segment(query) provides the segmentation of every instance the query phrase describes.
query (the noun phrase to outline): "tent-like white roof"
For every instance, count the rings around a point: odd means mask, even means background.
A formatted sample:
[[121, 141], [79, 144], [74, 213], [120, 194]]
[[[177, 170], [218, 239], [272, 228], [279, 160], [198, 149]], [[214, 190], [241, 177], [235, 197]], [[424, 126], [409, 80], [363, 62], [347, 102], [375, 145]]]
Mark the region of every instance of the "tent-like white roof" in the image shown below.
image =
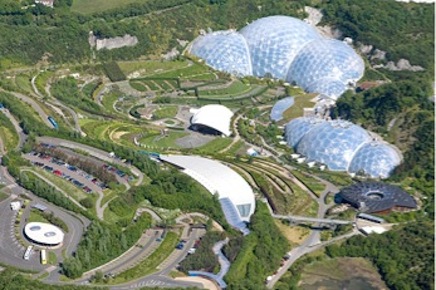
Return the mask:
[[211, 105], [206, 105], [197, 110], [192, 117], [191, 122], [193, 125], [198, 124], [209, 127], [216, 130], [220, 132], [227, 137], [231, 135], [230, 127], [231, 119], [234, 113], [226, 107], [221, 105], [213, 104], [209, 104]]
[[31, 222], [26, 225], [24, 229], [25, 235], [31, 240], [37, 243], [47, 245], [57, 245], [63, 242], [64, 237], [64, 233], [57, 227], [51, 224], [38, 222]]
[[170, 155], [160, 155], [160, 159], [183, 169], [183, 171], [204, 186], [207, 190], [213, 194], [218, 194], [220, 200], [225, 199], [229, 199], [236, 209], [239, 216], [240, 220], [248, 222], [255, 209], [255, 197], [252, 189], [246, 181], [240, 175], [230, 168], [219, 162], [214, 160], [202, 157], [196, 156]]

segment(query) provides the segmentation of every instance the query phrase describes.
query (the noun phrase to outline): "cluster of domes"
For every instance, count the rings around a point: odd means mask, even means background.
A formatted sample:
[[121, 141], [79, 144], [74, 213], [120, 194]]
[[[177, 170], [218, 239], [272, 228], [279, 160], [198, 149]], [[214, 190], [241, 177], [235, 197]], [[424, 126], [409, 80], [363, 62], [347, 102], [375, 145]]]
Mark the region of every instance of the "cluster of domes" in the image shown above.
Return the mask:
[[400, 163], [402, 158], [398, 150], [386, 142], [374, 140], [366, 130], [359, 126], [343, 120], [324, 120], [319, 118], [305, 117], [301, 117], [293, 120], [285, 126], [285, 137], [289, 146], [294, 148], [296, 152], [304, 156], [307, 162], [316, 162], [324, 164], [331, 170], [344, 171], [361, 174], [375, 178], [387, 178]]
[[332, 39], [326, 39], [319, 35], [317, 31], [308, 24], [296, 18], [285, 16], [271, 16], [257, 20], [243, 28], [240, 32], [230, 31], [219, 31], [199, 36], [189, 48], [189, 52], [198, 57], [204, 59], [206, 63], [215, 69], [239, 76], [253, 75], [260, 77], [268, 77], [280, 79], [296, 84], [309, 92], [315, 92], [336, 99], [346, 90], [349, 83], [353, 83], [362, 77], [364, 70], [364, 63], [357, 53], [344, 42]]

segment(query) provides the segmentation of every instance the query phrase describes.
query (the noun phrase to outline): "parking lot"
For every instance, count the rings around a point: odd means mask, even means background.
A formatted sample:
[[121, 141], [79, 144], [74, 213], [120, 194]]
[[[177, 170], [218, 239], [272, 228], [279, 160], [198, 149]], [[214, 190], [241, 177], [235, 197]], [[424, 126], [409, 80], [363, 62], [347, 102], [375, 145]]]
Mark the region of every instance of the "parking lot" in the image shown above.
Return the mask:
[[93, 192], [100, 192], [106, 188], [105, 184], [93, 176], [88, 174], [74, 166], [68, 164], [60, 160], [57, 160], [47, 155], [40, 153], [31, 152], [24, 157], [31, 162], [36, 166], [40, 167], [47, 171], [68, 181], [80, 188], [85, 192], [89, 194]]

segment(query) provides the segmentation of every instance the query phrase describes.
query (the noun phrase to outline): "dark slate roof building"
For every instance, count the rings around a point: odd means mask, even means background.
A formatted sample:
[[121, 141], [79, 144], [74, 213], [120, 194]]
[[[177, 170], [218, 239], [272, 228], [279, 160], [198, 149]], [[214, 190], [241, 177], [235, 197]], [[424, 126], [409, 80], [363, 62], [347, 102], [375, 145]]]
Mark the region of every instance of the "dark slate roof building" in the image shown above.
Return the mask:
[[394, 209], [413, 209], [417, 207], [416, 200], [410, 195], [399, 187], [385, 183], [379, 182], [360, 182], [345, 188], [343, 188], [339, 194], [343, 201], [350, 204], [361, 212], [373, 213], [387, 211]]

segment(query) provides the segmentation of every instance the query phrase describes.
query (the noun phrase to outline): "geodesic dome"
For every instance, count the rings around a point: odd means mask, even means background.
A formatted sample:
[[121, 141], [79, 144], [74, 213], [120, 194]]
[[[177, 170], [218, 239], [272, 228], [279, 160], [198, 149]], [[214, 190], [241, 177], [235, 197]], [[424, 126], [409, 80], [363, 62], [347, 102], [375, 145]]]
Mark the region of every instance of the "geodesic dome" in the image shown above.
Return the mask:
[[191, 49], [191, 53], [205, 60], [206, 64], [207, 64], [215, 69], [233, 74], [237, 76], [243, 76], [250, 75], [252, 71], [248, 48], [244, 38], [241, 34], [231, 31], [217, 31], [197, 38], [193, 44]]
[[328, 122], [324, 122], [316, 126], [306, 134], [303, 137], [297, 146], [297, 152], [305, 156], [306, 156], [308, 162], [313, 161], [319, 162], [324, 164], [331, 170], [346, 171], [353, 157], [355, 152], [361, 144], [368, 142], [371, 140], [370, 136], [364, 129], [349, 122], [340, 120], [336, 120]]
[[314, 118], [302, 117], [294, 119], [285, 125], [285, 136], [288, 146], [295, 148], [306, 133], [308, 132], [317, 125], [321, 123], [326, 122], [325, 120], [318, 118]]
[[[312, 41], [301, 50], [293, 62], [288, 73], [287, 78], [288, 82], [294, 82], [299, 86], [308, 91], [321, 90], [325, 94], [333, 97], [342, 90], [342, 92], [346, 89], [346, 85], [350, 82], [354, 82], [363, 76], [364, 69], [364, 65], [363, 61], [349, 45], [341, 41], [330, 39], [320, 39], [322, 40]], [[323, 88], [335, 88], [332, 92]]]
[[307, 162], [316, 162], [324, 164], [331, 170], [346, 171], [350, 173], [362, 173], [373, 178], [387, 178], [393, 172], [394, 168], [400, 164], [402, 159], [401, 153], [393, 146], [383, 141], [374, 141], [368, 132], [359, 126], [355, 125], [350, 122], [341, 120], [326, 120], [314, 117], [301, 117], [291, 120], [285, 127], [285, 139], [288, 145], [293, 148], [298, 153], [306, 157]]
[[373, 141], [362, 146], [356, 153], [349, 167], [348, 171], [351, 173], [355, 173], [364, 172], [365, 174], [374, 178], [385, 178], [389, 177], [397, 165], [398, 166], [401, 162], [402, 158], [398, 151], [395, 150], [391, 145], [377, 141]]
[[271, 16], [256, 20], [242, 29], [239, 33], [232, 31], [218, 31], [196, 38], [188, 50], [192, 54], [205, 60], [207, 64], [216, 69], [240, 76], [249, 75], [260, 77], [268, 77], [281, 79], [290, 82], [294, 82], [309, 92], [322, 94], [331, 98], [336, 99], [346, 90], [349, 83], [353, 84], [362, 77], [364, 70], [364, 63], [357, 53], [346, 43], [336, 40], [323, 38], [308, 24], [296, 18], [285, 16]]
[[285, 79], [290, 66], [292, 62], [304, 45], [310, 42], [321, 38], [314, 28], [299, 19], [285, 16], [271, 16], [263, 18], [257, 20], [243, 28], [240, 32], [246, 40], [249, 48], [253, 70], [252, 74], [256, 76], [263, 77], [269, 74], [274, 78]]

